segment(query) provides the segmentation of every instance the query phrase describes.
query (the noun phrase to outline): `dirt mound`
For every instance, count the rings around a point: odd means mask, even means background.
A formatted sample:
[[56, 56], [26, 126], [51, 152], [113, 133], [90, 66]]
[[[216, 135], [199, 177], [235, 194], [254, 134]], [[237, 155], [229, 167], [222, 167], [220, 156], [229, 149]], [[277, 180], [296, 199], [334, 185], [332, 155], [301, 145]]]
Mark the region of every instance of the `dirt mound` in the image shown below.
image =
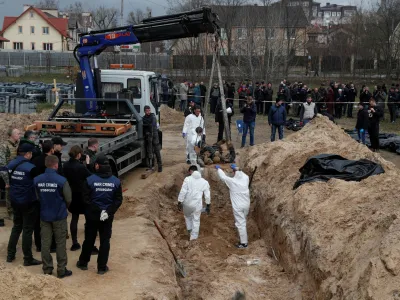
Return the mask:
[[167, 125], [178, 124], [183, 126], [183, 123], [185, 119], [183, 113], [171, 108], [166, 105], [161, 105], [160, 111], [161, 113], [161, 122], [162, 126]]
[[24, 126], [28, 125], [32, 123], [37, 120], [47, 120], [49, 115], [50, 111], [47, 110], [40, 113], [28, 114], [10, 114], [0, 113], [0, 140], [4, 140], [8, 138], [7, 133], [8, 129], [15, 128], [19, 129], [24, 132]]
[[[254, 216], [268, 245], [272, 246], [281, 265], [297, 279], [303, 287], [311, 291], [310, 296], [303, 299], [369, 299], [374, 300], [393, 299], [399, 288], [400, 258], [400, 223], [398, 210], [400, 189], [400, 175], [395, 166], [352, 139], [339, 128], [324, 117], [318, 117], [300, 131], [282, 141], [254, 146], [241, 153], [241, 164], [249, 173], [257, 166], [252, 186], [252, 197], [256, 204]], [[384, 174], [370, 177], [360, 182], [347, 182], [339, 180], [331, 180], [327, 183], [319, 182], [305, 184], [295, 190], [291, 189], [299, 176], [299, 169], [310, 156], [323, 153], [338, 154], [349, 159], [365, 158], [381, 164], [385, 170]]]
[[34, 275], [30, 273], [24, 268], [20, 266], [14, 269], [9, 269], [1, 264], [0, 267], [0, 299], [3, 300], [24, 299], [28, 300], [30, 299], [34, 300], [38, 299], [49, 300], [56, 299], [58, 300], [63, 299], [68, 300], [81, 299], [82, 295], [66, 287], [62, 281], [53, 276], [43, 275]]

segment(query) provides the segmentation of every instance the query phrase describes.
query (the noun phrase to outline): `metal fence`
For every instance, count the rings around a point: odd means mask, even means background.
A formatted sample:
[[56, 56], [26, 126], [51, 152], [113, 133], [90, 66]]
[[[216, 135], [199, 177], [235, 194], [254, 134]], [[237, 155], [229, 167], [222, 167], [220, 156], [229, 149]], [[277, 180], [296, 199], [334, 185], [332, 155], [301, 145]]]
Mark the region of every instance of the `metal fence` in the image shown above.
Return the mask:
[[[50, 68], [50, 72], [55, 72], [54, 67], [62, 68], [63, 67], [75, 66], [78, 65], [73, 56], [72, 52], [54, 52], [32, 51], [10, 51], [0, 50], [0, 65], [9, 66], [23, 66], [26, 68]], [[105, 52], [97, 58], [100, 68], [108, 68], [111, 63], [134, 64], [136, 69], [169, 69], [170, 58], [168, 55], [160, 54], [132, 53], [121, 53]]]
[[29, 114], [34, 113], [36, 112], [37, 100], [33, 99], [22, 98], [14, 96], [8, 96], [0, 95], [0, 112], [4, 113], [21, 114]]

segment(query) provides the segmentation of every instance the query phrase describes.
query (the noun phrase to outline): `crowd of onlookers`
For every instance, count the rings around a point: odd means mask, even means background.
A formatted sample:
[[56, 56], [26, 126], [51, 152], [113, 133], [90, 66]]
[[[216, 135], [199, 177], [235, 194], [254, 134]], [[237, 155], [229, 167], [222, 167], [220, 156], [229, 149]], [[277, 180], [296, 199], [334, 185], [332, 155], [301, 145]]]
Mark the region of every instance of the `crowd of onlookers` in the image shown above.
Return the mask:
[[[356, 127], [363, 127], [360, 137], [361, 141], [365, 143], [365, 131], [374, 137], [379, 130], [379, 121], [384, 118], [384, 111], [386, 104], [390, 114], [390, 122], [394, 123], [397, 117], [400, 100], [399, 85], [392, 84], [388, 90], [385, 84], [375, 86], [372, 91], [364, 84], [359, 91], [353, 82], [343, 83], [333, 81], [328, 84], [322, 83], [319, 87], [311, 88], [300, 81], [291, 83], [283, 79], [274, 91], [271, 82], [260, 81], [254, 84], [250, 79], [238, 84], [223, 82], [223, 90], [226, 101], [226, 105], [229, 110], [228, 117], [230, 122], [235, 106], [243, 115], [242, 148], [246, 143], [246, 136], [250, 132], [250, 145], [254, 145], [254, 132], [256, 116], [261, 115], [268, 116], [268, 122], [272, 129], [271, 141], [275, 140], [276, 130], [279, 134], [279, 138], [283, 139], [283, 128], [289, 113], [300, 118], [300, 127], [309, 122], [318, 112], [326, 116], [333, 121], [344, 117], [353, 118], [353, 111], [358, 108], [357, 115], [358, 121]], [[209, 101], [209, 112], [215, 115], [215, 120], [219, 125], [218, 140], [222, 139], [224, 127], [222, 114], [221, 95], [219, 86], [216, 82], [208, 93], [203, 83], [194, 85], [186, 81], [180, 84], [178, 95], [180, 100], [180, 110], [185, 112], [185, 116], [193, 112], [196, 106], [204, 109], [205, 101]], [[375, 112], [380, 115], [378, 119], [372, 117]], [[363, 121], [359, 120], [363, 116], [369, 115]], [[374, 149], [378, 150], [375, 139]], [[362, 108], [367, 110], [361, 114]], [[355, 101], [359, 97], [359, 103]], [[375, 104], [371, 104], [371, 98]]]

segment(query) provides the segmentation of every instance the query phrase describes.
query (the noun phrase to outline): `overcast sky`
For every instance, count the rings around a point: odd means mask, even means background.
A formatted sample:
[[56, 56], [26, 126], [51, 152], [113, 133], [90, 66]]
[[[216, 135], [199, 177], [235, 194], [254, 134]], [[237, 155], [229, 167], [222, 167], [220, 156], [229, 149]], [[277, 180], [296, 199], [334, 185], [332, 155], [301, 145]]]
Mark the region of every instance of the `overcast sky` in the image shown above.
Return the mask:
[[[166, 0], [124, 0], [124, 16], [126, 17], [129, 11], [139, 8], [145, 10], [149, 6], [152, 10], [153, 17], [154, 16], [165, 14], [168, 4]], [[37, 0], [0, 0], [0, 22], [0, 29], [2, 27], [4, 16], [17, 16], [22, 13], [24, 4], [34, 4]], [[116, 7], [119, 11], [120, 7], [121, 0], [86, 0], [82, 2], [86, 5], [85, 9], [89, 10], [93, 9], [97, 6], [103, 5]], [[328, 2], [339, 4], [345, 4], [356, 5], [363, 0], [316, 0], [324, 5]], [[61, 5], [61, 9], [77, 1], [75, 0], [60, 0]], [[248, 2], [257, 3], [258, 1], [256, 0]]]

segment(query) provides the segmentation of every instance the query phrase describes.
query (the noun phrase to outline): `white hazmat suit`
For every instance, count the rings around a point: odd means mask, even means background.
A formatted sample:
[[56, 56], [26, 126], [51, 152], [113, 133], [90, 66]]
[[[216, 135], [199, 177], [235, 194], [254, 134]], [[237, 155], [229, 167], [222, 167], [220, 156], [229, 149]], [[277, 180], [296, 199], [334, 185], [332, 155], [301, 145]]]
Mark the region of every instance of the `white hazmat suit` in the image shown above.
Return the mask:
[[189, 160], [190, 158], [190, 154], [195, 154], [193, 143], [193, 139], [196, 139], [197, 135], [196, 131], [195, 131], [197, 127], [202, 127], [203, 129], [203, 133], [205, 136], [204, 119], [203, 117], [200, 113], [198, 117], [194, 114], [189, 114], [185, 119], [184, 126], [182, 132], [182, 133], [186, 134], [186, 155]]
[[202, 178], [200, 173], [198, 171], [194, 171], [191, 176], [186, 177], [184, 181], [180, 192], [178, 197], [178, 201], [182, 203], [183, 209], [187, 230], [191, 232], [190, 241], [198, 238], [199, 231], [200, 225], [200, 218], [203, 204], [202, 203], [203, 193], [204, 195], [206, 204], [210, 204], [210, 188], [209, 184], [206, 180]]
[[240, 239], [240, 244], [248, 244], [248, 241], [246, 225], [246, 219], [249, 211], [250, 205], [249, 177], [241, 171], [236, 171], [234, 177], [230, 177], [225, 174], [221, 169], [218, 169], [218, 174], [221, 180], [223, 180], [228, 187], [230, 192], [230, 197], [232, 205], [235, 222], [235, 226], [237, 227]]

